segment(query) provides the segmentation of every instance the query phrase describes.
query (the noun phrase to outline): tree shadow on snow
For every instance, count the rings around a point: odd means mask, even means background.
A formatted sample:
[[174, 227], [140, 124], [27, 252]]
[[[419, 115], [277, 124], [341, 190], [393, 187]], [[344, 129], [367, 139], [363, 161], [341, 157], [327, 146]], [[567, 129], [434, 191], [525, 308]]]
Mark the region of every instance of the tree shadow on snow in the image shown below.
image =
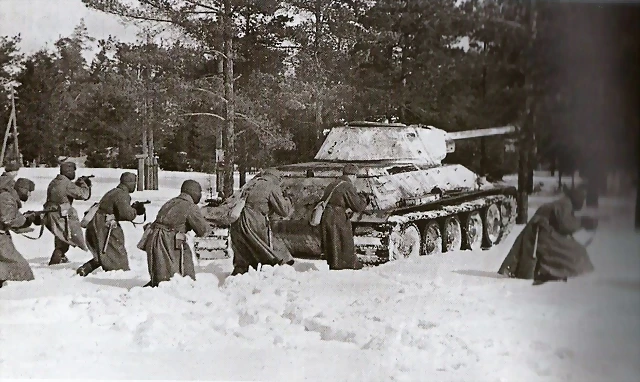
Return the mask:
[[209, 273], [214, 275], [218, 280], [218, 286], [222, 286], [227, 277], [232, 273], [224, 270], [222, 266], [214, 262], [204, 266], [200, 265], [195, 265], [196, 277], [198, 273]]
[[293, 265], [293, 268], [298, 272], [319, 271], [319, 270], [315, 264], [307, 262], [300, 262], [300, 261], [296, 259]]
[[624, 289], [634, 291], [640, 291], [640, 282], [638, 281], [627, 280], [615, 279], [606, 279], [604, 280], [599, 280], [597, 284], [601, 284], [616, 288], [617, 289]]
[[499, 279], [505, 279], [509, 277], [497, 273], [497, 272], [484, 271], [472, 270], [457, 270], [453, 271], [453, 272], [464, 275], [471, 276], [490, 278]]
[[139, 279], [105, 279], [97, 278], [89, 276], [85, 278], [86, 281], [93, 284], [101, 286], [108, 286], [127, 289], [128, 290], [138, 286], [142, 287], [145, 283], [145, 282]]
[[37, 258], [27, 259], [32, 268], [60, 270], [61, 269], [70, 269], [75, 270], [85, 263], [82, 261], [71, 261], [68, 263], [49, 265], [50, 257], [41, 257]]

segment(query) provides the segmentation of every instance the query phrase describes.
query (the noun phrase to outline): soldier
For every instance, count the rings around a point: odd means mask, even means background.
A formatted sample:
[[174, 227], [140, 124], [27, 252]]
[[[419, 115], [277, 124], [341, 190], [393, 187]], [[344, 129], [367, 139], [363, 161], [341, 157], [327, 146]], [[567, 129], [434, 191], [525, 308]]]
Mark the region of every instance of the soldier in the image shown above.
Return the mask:
[[145, 208], [143, 204], [135, 203], [131, 205], [131, 194], [136, 190], [137, 176], [130, 172], [126, 172], [121, 175], [119, 185], [105, 194], [98, 204], [98, 210], [90, 222], [85, 232], [86, 243], [93, 255], [92, 259], [77, 269], [77, 275], [86, 276], [102, 265], [103, 271], [122, 270], [129, 270], [128, 255], [124, 243], [124, 234], [119, 221], [133, 221], [136, 216], [145, 214]]
[[321, 220], [321, 241], [322, 251], [331, 270], [350, 269], [361, 269], [362, 265], [355, 253], [352, 225], [350, 219], [347, 215], [347, 208], [357, 212], [363, 212], [369, 202], [367, 195], [358, 195], [354, 184], [358, 168], [352, 164], [347, 164], [343, 169], [343, 176], [330, 183], [325, 190], [322, 199], [328, 201]]
[[274, 251], [269, 224], [269, 215], [275, 213], [283, 217], [289, 216], [292, 211], [291, 201], [284, 197], [280, 184], [280, 172], [275, 169], [266, 169], [245, 189], [246, 203], [241, 215], [230, 227], [231, 246], [234, 254], [233, 261], [234, 269], [231, 275], [246, 273], [250, 267], [257, 268], [258, 264], [271, 265], [293, 264], [293, 257], [283, 248], [279, 251]]
[[77, 212], [72, 205], [73, 200], [88, 200], [91, 195], [91, 180], [86, 177], [80, 177], [74, 184], [76, 165], [72, 162], [63, 162], [60, 166], [60, 174], [51, 181], [47, 190], [47, 199], [43, 208], [48, 211], [54, 210], [46, 214], [43, 222], [46, 227], [54, 236], [54, 250], [48, 265], [69, 263], [66, 254], [70, 246], [77, 247], [87, 251]]
[[161, 207], [154, 222], [146, 229], [143, 237], [138, 244], [138, 248], [144, 250], [147, 254], [148, 268], [151, 281], [144, 286], [156, 287], [161, 282], [170, 280], [177, 273], [183, 276], [188, 276], [195, 280], [195, 272], [191, 250], [186, 240], [186, 232], [193, 230], [198, 237], [207, 236], [209, 225], [197, 205], [202, 197], [202, 189], [200, 184], [193, 180], [185, 180], [182, 185], [180, 195], [171, 199]]
[[30, 265], [18, 251], [15, 247], [9, 230], [29, 227], [33, 223], [38, 225], [42, 224], [40, 217], [34, 214], [22, 214], [19, 210], [24, 202], [28, 200], [31, 192], [35, 189], [35, 185], [30, 179], [20, 178], [15, 181], [13, 189], [5, 188], [0, 191], [0, 288], [6, 280], [19, 281], [26, 281], [33, 280], [34, 276]]
[[574, 212], [582, 208], [584, 201], [584, 191], [577, 189], [570, 190], [566, 189], [563, 197], [555, 201], [544, 204], [537, 211], [516, 239], [511, 249], [497, 272], [512, 278], [525, 279], [534, 279], [534, 286], [551, 281], [565, 281], [569, 278], [592, 272], [594, 267], [590, 260], [585, 247], [573, 238], [572, 234], [582, 228], [589, 229], [594, 229], [597, 221], [587, 215], [580, 218], [575, 217]]
[[0, 177], [0, 190], [6, 189], [12, 190], [15, 183], [15, 179], [17, 175], [20, 168], [19, 164], [15, 162], [11, 162], [6, 165], [4, 172]]

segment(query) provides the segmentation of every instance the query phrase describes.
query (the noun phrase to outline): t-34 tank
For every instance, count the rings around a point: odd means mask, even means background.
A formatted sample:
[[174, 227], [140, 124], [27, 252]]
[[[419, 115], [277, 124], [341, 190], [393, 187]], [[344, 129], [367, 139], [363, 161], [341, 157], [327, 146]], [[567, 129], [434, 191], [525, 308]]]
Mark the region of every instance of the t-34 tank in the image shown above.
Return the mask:
[[456, 140], [485, 136], [507, 134], [514, 131], [514, 127], [506, 127], [450, 133], [430, 126], [357, 122], [331, 129], [313, 162], [285, 165], [277, 167], [283, 174], [282, 188], [290, 196], [294, 207], [294, 213], [286, 220], [273, 218], [271, 223], [274, 246], [286, 246], [294, 257], [307, 258], [321, 258], [320, 229], [309, 224], [312, 211], [329, 183], [341, 175], [345, 163], [353, 163], [360, 169], [354, 185], [358, 191], [369, 196], [370, 202], [364, 212], [351, 214], [356, 251], [363, 263], [376, 264], [404, 257], [426, 255], [463, 249], [488, 248], [504, 239], [515, 223], [516, 203], [516, 189], [487, 181], [462, 165], [441, 163], [447, 154], [454, 151]]

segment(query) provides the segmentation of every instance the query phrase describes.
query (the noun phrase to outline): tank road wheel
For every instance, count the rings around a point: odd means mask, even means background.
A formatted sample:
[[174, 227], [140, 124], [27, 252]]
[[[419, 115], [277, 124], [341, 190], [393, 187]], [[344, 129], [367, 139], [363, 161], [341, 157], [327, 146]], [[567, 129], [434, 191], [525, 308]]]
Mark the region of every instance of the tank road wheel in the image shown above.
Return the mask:
[[423, 239], [422, 244], [421, 255], [432, 255], [442, 253], [443, 244], [443, 240], [441, 230], [438, 223], [435, 221], [429, 221], [426, 225], [423, 231]]
[[469, 213], [466, 217], [463, 232], [463, 245], [465, 249], [477, 250], [482, 248], [483, 238], [483, 224], [481, 215], [479, 211], [474, 211]]
[[484, 242], [487, 247], [491, 247], [499, 241], [501, 237], [502, 226], [502, 222], [500, 210], [496, 204], [492, 204], [485, 210], [484, 233]]
[[390, 260], [397, 260], [403, 258], [416, 257], [420, 255], [421, 241], [420, 232], [414, 224], [408, 224], [392, 231], [389, 238]]
[[450, 216], [445, 219], [443, 224], [444, 230], [443, 251], [446, 252], [460, 250], [462, 245], [462, 231], [460, 221], [457, 216]]

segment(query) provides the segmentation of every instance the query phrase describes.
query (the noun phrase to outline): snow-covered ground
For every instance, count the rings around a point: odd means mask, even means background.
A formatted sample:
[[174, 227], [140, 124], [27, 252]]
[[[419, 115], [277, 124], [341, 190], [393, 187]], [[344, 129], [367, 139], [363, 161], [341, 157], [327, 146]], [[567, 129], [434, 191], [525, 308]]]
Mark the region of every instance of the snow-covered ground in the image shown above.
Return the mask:
[[[322, 261], [300, 261], [293, 267], [277, 267], [230, 278], [231, 260], [201, 262], [197, 267], [197, 281], [177, 278], [154, 289], [140, 287], [148, 281], [145, 254], [135, 247], [143, 228], [124, 224], [132, 270], [128, 272], [97, 272], [83, 279], [73, 271], [91, 256], [75, 248], [68, 253], [71, 263], [50, 267], [46, 265], [53, 248], [53, 237], [47, 232], [37, 241], [14, 235], [16, 245], [31, 263], [37, 280], [29, 282], [10, 282], [0, 290], [0, 377], [5, 378], [216, 380], [339, 381], [637, 381], [640, 374], [640, 236], [632, 231], [632, 203], [628, 200], [603, 200], [599, 212], [613, 217], [601, 225], [589, 249], [596, 273], [562, 283], [532, 287], [529, 281], [503, 279], [495, 273], [521, 228], [517, 227], [505, 242], [487, 251], [464, 251], [391, 263], [358, 271], [330, 271]], [[177, 194], [182, 181], [191, 176], [207, 186], [208, 174], [160, 173], [160, 191], [134, 192], [134, 200], [150, 200], [148, 221], [153, 219], [163, 201]], [[33, 179], [38, 187], [24, 209], [40, 209], [47, 184], [58, 169], [22, 169], [19, 175]], [[96, 174], [93, 202], [116, 183], [121, 171], [78, 169], [78, 175]], [[554, 197], [531, 197], [531, 214], [539, 204]], [[91, 202], [76, 203], [81, 214]]]

